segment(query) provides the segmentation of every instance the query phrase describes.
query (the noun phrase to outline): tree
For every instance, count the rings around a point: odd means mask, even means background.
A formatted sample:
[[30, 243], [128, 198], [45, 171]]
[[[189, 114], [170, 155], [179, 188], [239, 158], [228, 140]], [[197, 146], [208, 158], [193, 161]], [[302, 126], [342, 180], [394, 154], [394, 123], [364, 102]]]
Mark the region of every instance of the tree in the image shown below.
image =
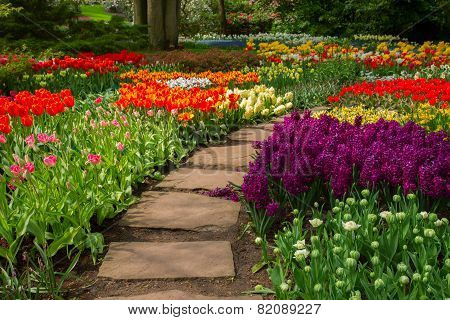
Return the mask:
[[225, 0], [218, 0], [219, 16], [221, 31], [222, 34], [226, 34], [226, 17], [225, 4]]
[[179, 30], [178, 29], [181, 0], [148, 0], [147, 5], [148, 16], [147, 14], [150, 42], [150, 46], [154, 49], [161, 49], [176, 48], [178, 45]]
[[147, 0], [133, 0], [134, 8], [134, 24], [139, 25], [143, 25], [147, 24]]

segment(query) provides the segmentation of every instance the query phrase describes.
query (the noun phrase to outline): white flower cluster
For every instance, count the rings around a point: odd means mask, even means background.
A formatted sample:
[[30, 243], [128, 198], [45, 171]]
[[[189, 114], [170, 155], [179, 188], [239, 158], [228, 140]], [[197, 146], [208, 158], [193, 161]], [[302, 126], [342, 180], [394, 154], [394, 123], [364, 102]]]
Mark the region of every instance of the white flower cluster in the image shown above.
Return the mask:
[[208, 78], [195, 78], [197, 77], [189, 78], [179, 77], [179, 78], [167, 80], [166, 83], [170, 88], [181, 87], [179, 88], [187, 89], [196, 88], [194, 87], [204, 88], [209, 86], [213, 84], [212, 83]]
[[238, 94], [240, 97], [239, 106], [245, 109], [244, 118], [249, 119], [259, 116], [266, 117], [273, 114], [277, 115], [281, 115], [293, 107], [292, 101], [293, 97], [293, 93], [289, 92], [282, 96], [277, 96], [273, 87], [269, 88], [263, 85], [258, 85], [250, 89], [243, 90], [239, 89], [234, 89], [234, 91], [229, 91], [229, 93]]
[[298, 34], [280, 33], [262, 33], [243, 35], [225, 35], [214, 33], [209, 33], [205, 34], [198, 34], [191, 38], [182, 38], [182, 40], [187, 41], [210, 40], [232, 40], [246, 42], [252, 38], [255, 42], [270, 42], [279, 41], [285, 43], [289, 45], [296, 45], [305, 43], [309, 41], [316, 43], [329, 40], [336, 39], [335, 37], [331, 37], [313, 36], [308, 34], [302, 33]]

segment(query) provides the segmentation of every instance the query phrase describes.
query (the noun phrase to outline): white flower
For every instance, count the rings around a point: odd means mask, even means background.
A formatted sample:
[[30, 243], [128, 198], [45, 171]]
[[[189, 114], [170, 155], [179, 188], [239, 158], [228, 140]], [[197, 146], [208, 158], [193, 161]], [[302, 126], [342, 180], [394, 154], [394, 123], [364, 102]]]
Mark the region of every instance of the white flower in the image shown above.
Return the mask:
[[308, 257], [309, 253], [309, 250], [305, 248], [300, 250], [295, 251], [294, 255], [296, 260], [301, 260], [299, 259], [304, 258]]
[[358, 229], [361, 225], [357, 224], [353, 221], [350, 221], [346, 222], [342, 222], [342, 224], [343, 228], [347, 231], [353, 231]]
[[422, 217], [423, 219], [427, 219], [429, 215], [429, 213], [425, 211], [423, 211], [419, 213]]
[[289, 285], [287, 283], [283, 282], [282, 283], [280, 286], [280, 289], [283, 291], [287, 291], [289, 289]]
[[316, 219], [309, 220], [309, 224], [310, 223], [312, 227], [316, 228], [323, 224], [323, 221], [321, 219], [315, 218]]
[[379, 214], [381, 218], [386, 219], [387, 219], [388, 216], [392, 215], [392, 213], [388, 211], [383, 211]]
[[298, 240], [296, 244], [293, 246], [299, 250], [304, 249], [306, 245], [305, 240]]

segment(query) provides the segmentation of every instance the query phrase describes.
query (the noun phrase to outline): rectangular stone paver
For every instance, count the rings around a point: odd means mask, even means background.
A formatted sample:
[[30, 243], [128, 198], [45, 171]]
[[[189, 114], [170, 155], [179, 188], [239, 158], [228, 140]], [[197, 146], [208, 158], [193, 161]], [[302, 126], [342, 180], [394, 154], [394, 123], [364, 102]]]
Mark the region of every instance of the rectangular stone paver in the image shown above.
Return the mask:
[[234, 170], [239, 169], [246, 168], [252, 159], [252, 155], [254, 155], [255, 151], [250, 143], [245, 143], [243, 144], [216, 146], [203, 149], [195, 153], [188, 161], [189, 164], [198, 167], [208, 168], [209, 167], [222, 167], [234, 169]]
[[230, 182], [234, 184], [241, 185], [243, 181], [244, 172], [240, 172], [229, 170], [217, 170], [193, 168], [186, 167], [175, 170], [169, 173], [169, 175], [161, 182], [156, 186], [162, 188], [172, 188], [193, 190], [197, 190], [201, 189], [206, 190], [212, 190], [218, 187], [223, 188]]
[[243, 141], [247, 142], [262, 141], [266, 139], [272, 134], [270, 131], [259, 128], [244, 128], [234, 132], [230, 135], [230, 139], [234, 141]]
[[187, 278], [200, 278], [233, 277], [235, 274], [233, 256], [230, 243], [227, 241], [197, 241], [195, 242], [112, 242], [109, 247], [109, 250], [100, 268], [98, 276], [116, 279], [164, 279]]
[[102, 298], [101, 300], [263, 300], [260, 295], [248, 296], [250, 295], [234, 296], [226, 297], [212, 296], [208, 296], [197, 294], [190, 293], [185, 291], [179, 290], [173, 289], [175, 290], [168, 290], [153, 292], [145, 294], [130, 296], [118, 296]]
[[150, 191], [144, 193], [140, 202], [128, 210], [127, 214], [119, 221], [119, 225], [131, 227], [176, 229], [193, 230], [209, 230], [217, 228], [227, 228], [237, 223], [240, 207], [240, 203], [230, 201], [192, 193]]

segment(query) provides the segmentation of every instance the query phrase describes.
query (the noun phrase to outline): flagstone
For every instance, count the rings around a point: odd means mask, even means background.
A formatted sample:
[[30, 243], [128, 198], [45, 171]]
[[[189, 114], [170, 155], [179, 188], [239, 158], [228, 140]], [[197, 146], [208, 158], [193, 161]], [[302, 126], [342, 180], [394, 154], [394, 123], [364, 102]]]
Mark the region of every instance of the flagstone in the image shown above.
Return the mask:
[[129, 210], [122, 220], [118, 223], [123, 226], [145, 228], [179, 229], [190, 230], [202, 230], [214, 228], [227, 228], [237, 223], [240, 207], [240, 203], [230, 201], [192, 193], [151, 191], [144, 193], [140, 202]]
[[244, 128], [242, 129], [234, 132], [230, 135], [230, 139], [234, 141], [243, 141], [247, 142], [262, 141], [268, 138], [272, 133], [269, 131], [263, 129], [257, 128]]
[[235, 275], [233, 256], [231, 249], [231, 244], [227, 241], [196, 241], [194, 242], [112, 242], [100, 268], [98, 276], [115, 279], [156, 279], [199, 278], [232, 277]]
[[225, 167], [235, 169], [242, 169], [248, 166], [248, 163], [252, 160], [252, 156], [256, 152], [250, 143], [243, 143], [245, 144], [228, 145], [211, 147], [203, 149], [197, 152], [188, 160], [188, 164], [196, 166], [205, 167], [213, 166], [218, 167]]
[[212, 190], [218, 187], [223, 188], [231, 182], [233, 184], [241, 185], [243, 181], [244, 172], [239, 172], [231, 170], [215, 170], [184, 167], [173, 171], [161, 182], [156, 186], [162, 188], [172, 188], [194, 190]]

